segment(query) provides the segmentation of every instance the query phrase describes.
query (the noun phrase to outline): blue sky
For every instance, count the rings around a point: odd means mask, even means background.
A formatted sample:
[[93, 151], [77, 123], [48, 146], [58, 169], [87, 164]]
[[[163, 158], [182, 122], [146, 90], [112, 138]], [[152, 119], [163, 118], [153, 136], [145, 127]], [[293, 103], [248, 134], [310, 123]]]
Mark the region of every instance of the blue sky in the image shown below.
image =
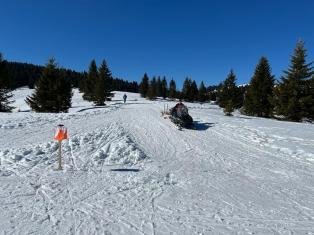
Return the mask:
[[114, 0], [110, 1], [92, 0], [28, 0], [0, 0], [1, 5], [0, 12], [0, 50], [8, 60], [26, 62], [44, 65], [49, 57], [54, 56], [61, 66], [81, 71], [87, 69], [91, 59], [95, 58], [99, 63], [105, 57], [114, 75], [124, 79], [140, 81], [145, 71], [149, 76], [156, 75], [163, 75], [175, 79], [180, 87], [184, 78], [188, 76], [195, 80], [199, 83], [203, 79], [207, 85], [216, 84], [225, 79], [230, 69], [233, 68], [240, 84], [248, 82], [260, 57], [264, 55], [268, 57], [275, 75], [279, 78], [283, 70], [287, 68], [291, 54], [298, 39], [302, 38], [306, 43], [310, 60], [314, 60], [314, 0], [275, 0], [220, 0], [206, 1], [196, 0], [192, 1], [176, 0]]

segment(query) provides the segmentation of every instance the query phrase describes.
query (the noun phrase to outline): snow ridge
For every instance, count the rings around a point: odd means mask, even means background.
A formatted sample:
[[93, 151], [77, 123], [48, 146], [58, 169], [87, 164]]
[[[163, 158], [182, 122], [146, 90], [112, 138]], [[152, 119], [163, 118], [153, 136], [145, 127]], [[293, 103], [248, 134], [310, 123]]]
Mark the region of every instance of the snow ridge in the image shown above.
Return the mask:
[[[116, 124], [115, 124], [99, 130], [70, 137], [68, 141], [64, 141], [62, 146], [64, 166], [65, 170], [69, 170], [71, 169], [78, 170], [83, 169], [88, 170], [97, 166], [110, 165], [134, 165], [139, 163], [147, 157], [143, 153], [123, 130], [123, 129]], [[48, 142], [41, 144], [19, 148], [7, 149], [0, 151], [0, 175], [8, 176], [14, 173], [19, 174], [41, 169], [54, 170], [57, 164], [56, 165], [58, 150], [58, 146], [56, 142]]]

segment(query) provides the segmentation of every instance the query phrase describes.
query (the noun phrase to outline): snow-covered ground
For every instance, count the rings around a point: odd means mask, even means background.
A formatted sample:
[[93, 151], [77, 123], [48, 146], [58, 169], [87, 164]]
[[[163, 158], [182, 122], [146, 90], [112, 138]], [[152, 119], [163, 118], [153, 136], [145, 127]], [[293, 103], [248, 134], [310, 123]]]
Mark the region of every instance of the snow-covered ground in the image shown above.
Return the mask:
[[[173, 102], [160, 100], [151, 102], [141, 98], [136, 94], [128, 93], [128, 100], [126, 104], [122, 103], [122, 92], [116, 92], [114, 99], [105, 107], [95, 107], [81, 98], [81, 94], [75, 91], [73, 99], [73, 107], [68, 114], [39, 114], [30, 112], [23, 99], [33, 91], [25, 88], [15, 91], [17, 112], [10, 114], [0, 113], [0, 234], [293, 234], [314, 234], [314, 124], [294, 123], [236, 115], [232, 117], [224, 116], [222, 110], [215, 105], [205, 104], [188, 104], [190, 113], [196, 122], [196, 130], [179, 130], [168, 120], [160, 116], [165, 103], [172, 107]], [[53, 130], [59, 122], [68, 127], [70, 138], [63, 143], [64, 171], [57, 171], [57, 144], [52, 140]]]

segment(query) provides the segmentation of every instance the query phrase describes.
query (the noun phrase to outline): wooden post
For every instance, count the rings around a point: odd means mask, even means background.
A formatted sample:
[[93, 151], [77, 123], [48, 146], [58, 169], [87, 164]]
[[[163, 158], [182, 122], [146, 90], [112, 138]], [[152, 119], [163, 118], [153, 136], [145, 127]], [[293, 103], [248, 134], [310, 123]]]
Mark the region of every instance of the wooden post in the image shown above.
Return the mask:
[[59, 126], [58, 124], [57, 130], [55, 132], [54, 140], [57, 140], [58, 142], [58, 166], [57, 170], [62, 170], [62, 140], [68, 139], [67, 128], [63, 127], [65, 126], [61, 124]]
[[58, 158], [58, 170], [62, 170], [62, 154], [61, 156], [62, 152], [62, 141], [60, 140], [57, 142], [59, 143]]

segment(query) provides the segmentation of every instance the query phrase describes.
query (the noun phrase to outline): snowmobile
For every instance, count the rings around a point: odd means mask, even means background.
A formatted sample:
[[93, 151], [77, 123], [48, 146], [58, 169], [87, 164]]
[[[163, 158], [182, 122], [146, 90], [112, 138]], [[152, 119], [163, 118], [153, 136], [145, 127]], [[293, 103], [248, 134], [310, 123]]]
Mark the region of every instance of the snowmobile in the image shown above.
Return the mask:
[[166, 112], [164, 110], [163, 115], [167, 117], [175, 124], [179, 127], [179, 129], [183, 128], [192, 129], [194, 128], [193, 123], [193, 119], [188, 113], [188, 108], [181, 102], [179, 102], [172, 108], [170, 110]]

